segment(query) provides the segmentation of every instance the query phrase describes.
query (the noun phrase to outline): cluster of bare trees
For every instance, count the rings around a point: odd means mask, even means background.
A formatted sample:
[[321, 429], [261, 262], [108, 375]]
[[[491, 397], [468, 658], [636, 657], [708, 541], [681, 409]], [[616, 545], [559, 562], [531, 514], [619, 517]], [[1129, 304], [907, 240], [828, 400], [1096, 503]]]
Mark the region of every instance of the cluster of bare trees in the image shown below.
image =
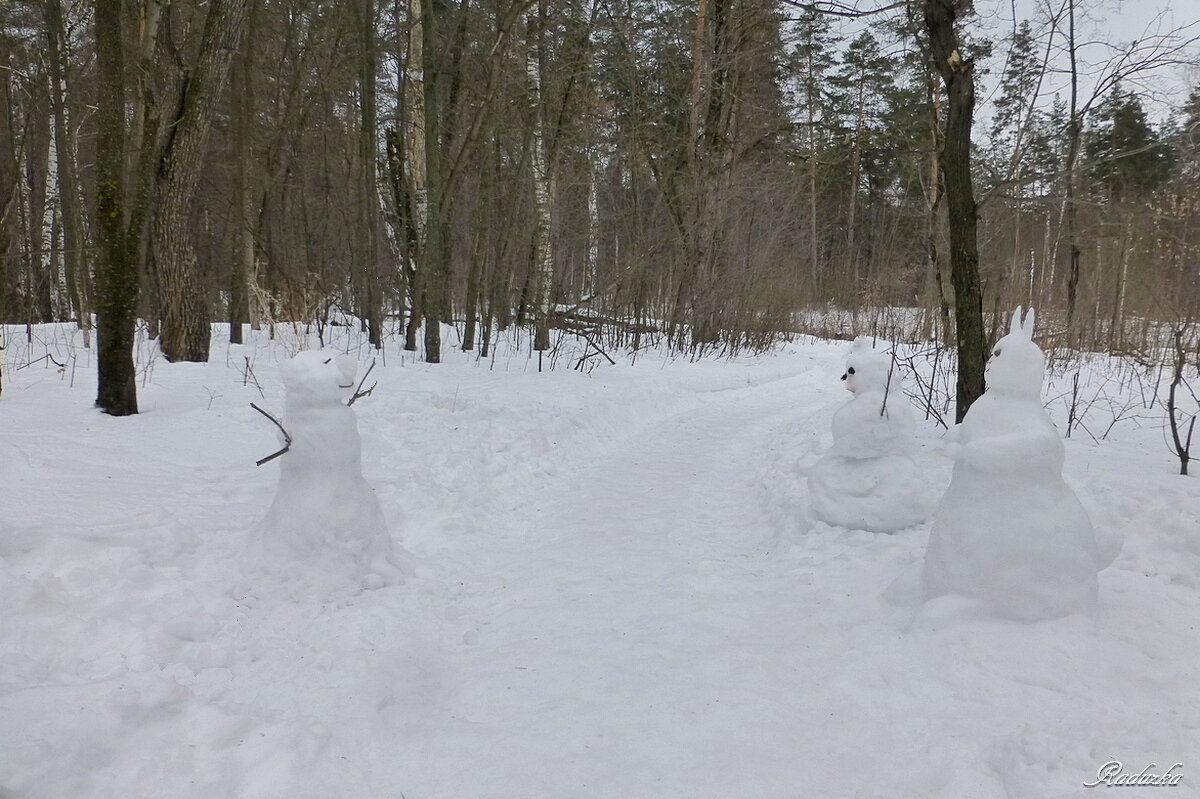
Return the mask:
[[[136, 321], [144, 320], [170, 360], [205, 360], [213, 321], [227, 320], [236, 343], [246, 324], [355, 319], [378, 347], [393, 333], [432, 363], [442, 359], [441, 322], [459, 325], [463, 349], [486, 351], [502, 330], [528, 328], [534, 349], [547, 349], [557, 330], [633, 347], [651, 333], [682, 349], [761, 347], [794, 329], [801, 307], [891, 304], [925, 309], [927, 334], [958, 344], [960, 414], [981, 390], [988, 312], [1022, 302], [1062, 312], [1057, 328], [1077, 346], [1128, 347], [1139, 324], [1195, 318], [1200, 180], [1200, 93], [1181, 109], [1173, 128], [1150, 122], [1133, 85], [1144, 72], [1194, 56], [1185, 33], [1169, 32], [1111, 48], [1094, 64], [1075, 34], [1076, 0], [1056, 0], [1003, 39], [983, 41], [963, 0], [928, 0], [862, 5], [796, 0], [274, 0], [15, 0], [0, 6], [0, 316], [6, 324], [66, 320], [99, 324], [100, 405], [114, 414], [136, 411], [130, 346]], [[978, 61], [992, 54], [1002, 82], [984, 148], [975, 121]], [[1049, 95], [1056, 70], [1070, 74], [1066, 100]], [[853, 36], [839, 32], [838, 18], [854, 18]]]

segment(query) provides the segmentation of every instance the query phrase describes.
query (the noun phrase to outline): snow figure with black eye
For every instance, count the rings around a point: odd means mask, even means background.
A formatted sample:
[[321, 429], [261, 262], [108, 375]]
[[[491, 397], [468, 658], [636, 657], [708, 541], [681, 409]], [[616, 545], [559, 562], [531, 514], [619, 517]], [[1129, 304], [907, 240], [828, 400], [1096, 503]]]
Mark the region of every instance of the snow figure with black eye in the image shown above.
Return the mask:
[[841, 380], [853, 398], [835, 413], [832, 421], [833, 447], [810, 469], [808, 481], [814, 517], [828, 524], [882, 533], [890, 533], [923, 521], [928, 515], [929, 501], [927, 488], [917, 477], [917, 470], [911, 455], [915, 447], [913, 418], [888, 356], [873, 349], [869, 337], [859, 337], [852, 345]]
[[281, 456], [278, 489], [267, 515], [253, 533], [256, 541], [265, 551], [317, 564], [323, 569], [353, 570], [371, 587], [401, 576], [393, 561], [393, 547], [378, 500], [362, 474], [361, 443], [355, 411], [344, 403], [355, 387], [356, 362], [346, 356], [320, 351], [305, 351], [283, 364], [280, 371], [286, 392], [284, 425], [292, 441], [287, 452]]
[[936, 512], [924, 565], [924, 582], [927, 599], [948, 593], [978, 598], [1000, 615], [1027, 620], [1050, 618], [1093, 609], [1097, 600], [1097, 572], [1102, 565], [1089, 516], [1062, 476], [1065, 454], [1064, 444], [1041, 404], [1040, 394], [1045, 368], [1044, 354], [1032, 340], [1034, 317], [1032, 308], [1022, 321], [1020, 308], [1016, 308], [1009, 331], [995, 346], [985, 370], [987, 391], [973, 403], [956, 432], [959, 448], [951, 483]]

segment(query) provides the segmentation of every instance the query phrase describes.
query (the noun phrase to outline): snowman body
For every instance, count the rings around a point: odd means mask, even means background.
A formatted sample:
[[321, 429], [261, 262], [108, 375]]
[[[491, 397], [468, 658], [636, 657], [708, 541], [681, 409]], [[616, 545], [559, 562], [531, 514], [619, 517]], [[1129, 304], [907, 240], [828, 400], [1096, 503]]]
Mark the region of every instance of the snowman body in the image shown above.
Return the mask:
[[953, 593], [978, 598], [1003, 615], [1031, 621], [1091, 610], [1096, 604], [1099, 557], [1090, 518], [1074, 493], [1062, 478], [1065, 446], [1039, 400], [1045, 357], [1032, 341], [1033, 311], [1022, 325], [1017, 309], [1011, 332], [997, 343], [987, 367], [988, 389], [972, 406], [956, 430], [960, 446], [951, 481], [935, 514], [924, 566], [926, 597]]
[[281, 456], [278, 489], [267, 515], [254, 534], [265, 549], [307, 559], [351, 565], [361, 570], [379, 570], [391, 554], [392, 544], [378, 499], [362, 474], [361, 443], [355, 412], [343, 402], [354, 389], [354, 362], [346, 357], [319, 351], [302, 352], [280, 367], [286, 392], [284, 425], [292, 439], [287, 453]]
[[809, 471], [809, 489], [814, 517], [828, 524], [874, 532], [889, 533], [922, 522], [928, 515], [927, 491], [918, 477], [911, 453], [915, 447], [913, 435], [914, 421], [906, 400], [897, 388], [899, 380], [889, 380], [890, 359], [871, 348], [869, 339], [859, 337], [851, 350], [843, 380], [854, 397], [835, 413], [832, 422], [833, 446]]

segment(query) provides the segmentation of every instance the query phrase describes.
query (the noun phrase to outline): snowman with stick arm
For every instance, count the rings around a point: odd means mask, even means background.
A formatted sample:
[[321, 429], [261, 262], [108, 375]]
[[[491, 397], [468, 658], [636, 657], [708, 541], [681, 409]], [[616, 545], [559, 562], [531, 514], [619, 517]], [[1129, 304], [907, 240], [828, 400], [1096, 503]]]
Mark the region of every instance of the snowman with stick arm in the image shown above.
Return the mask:
[[1040, 402], [1045, 368], [1045, 356], [1032, 339], [1035, 316], [1031, 308], [1022, 320], [1020, 307], [1013, 314], [1009, 333], [995, 344], [985, 371], [986, 391], [970, 408], [956, 431], [960, 445], [951, 482], [936, 512], [924, 565], [924, 583], [926, 598], [952, 593], [977, 598], [1002, 615], [1025, 620], [1043, 619], [1092, 610], [1097, 602], [1097, 571], [1103, 567], [1088, 514], [1062, 476], [1065, 453], [1063, 442]]
[[263, 551], [350, 569], [365, 577], [369, 588], [401, 577], [403, 570], [395, 564], [402, 553], [395, 552], [380, 505], [373, 490], [363, 477], [360, 436], [355, 411], [343, 401], [355, 389], [356, 362], [347, 356], [323, 351], [303, 351], [282, 365], [280, 371], [286, 392], [284, 421], [286, 446], [280, 452], [280, 474], [275, 498], [265, 518], [254, 530], [252, 539]]
[[809, 471], [809, 489], [814, 517], [828, 524], [874, 532], [890, 533], [923, 521], [927, 516], [930, 503], [924, 481], [920, 480], [911, 454], [915, 448], [914, 421], [891, 358], [873, 348], [869, 337], [859, 337], [852, 345], [841, 380], [853, 398], [836, 412], [832, 420], [833, 446]]

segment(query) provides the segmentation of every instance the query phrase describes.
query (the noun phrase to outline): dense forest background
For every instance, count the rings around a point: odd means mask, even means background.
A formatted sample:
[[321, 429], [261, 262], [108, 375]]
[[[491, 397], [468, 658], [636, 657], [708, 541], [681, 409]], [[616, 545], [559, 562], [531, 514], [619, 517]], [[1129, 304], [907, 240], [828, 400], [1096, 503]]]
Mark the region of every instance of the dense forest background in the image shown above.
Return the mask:
[[[0, 4], [0, 320], [8, 325], [71, 320], [89, 329], [94, 315], [147, 325], [170, 360], [205, 360], [211, 321], [229, 320], [235, 342], [246, 325], [361, 323], [377, 346], [394, 334], [432, 363], [441, 357], [440, 320], [459, 327], [462, 348], [486, 351], [501, 330], [527, 330], [534, 349], [546, 349], [556, 333], [585, 336], [599, 347], [633, 345], [652, 334], [680, 349], [761, 347], [799, 328], [807, 309], [914, 308], [917, 335], [950, 342], [955, 334], [943, 163], [947, 99], [917, 1], [860, 6], [792, 0], [358, 0], [6, 0]], [[1200, 307], [1200, 91], [1155, 97], [1154, 82], [1197, 63], [1194, 30], [1158, 27], [1109, 43], [1079, 34], [1101, 3], [1050, 0], [1028, 19], [972, 13], [968, 3], [946, 3], [958, 10], [956, 28], [981, 89], [972, 150], [982, 305], [993, 338], [1005, 311], [1019, 303], [1038, 307], [1047, 334], [1073, 347], [1124, 351], [1146, 346], [1149, 330], [1195, 323]]]

